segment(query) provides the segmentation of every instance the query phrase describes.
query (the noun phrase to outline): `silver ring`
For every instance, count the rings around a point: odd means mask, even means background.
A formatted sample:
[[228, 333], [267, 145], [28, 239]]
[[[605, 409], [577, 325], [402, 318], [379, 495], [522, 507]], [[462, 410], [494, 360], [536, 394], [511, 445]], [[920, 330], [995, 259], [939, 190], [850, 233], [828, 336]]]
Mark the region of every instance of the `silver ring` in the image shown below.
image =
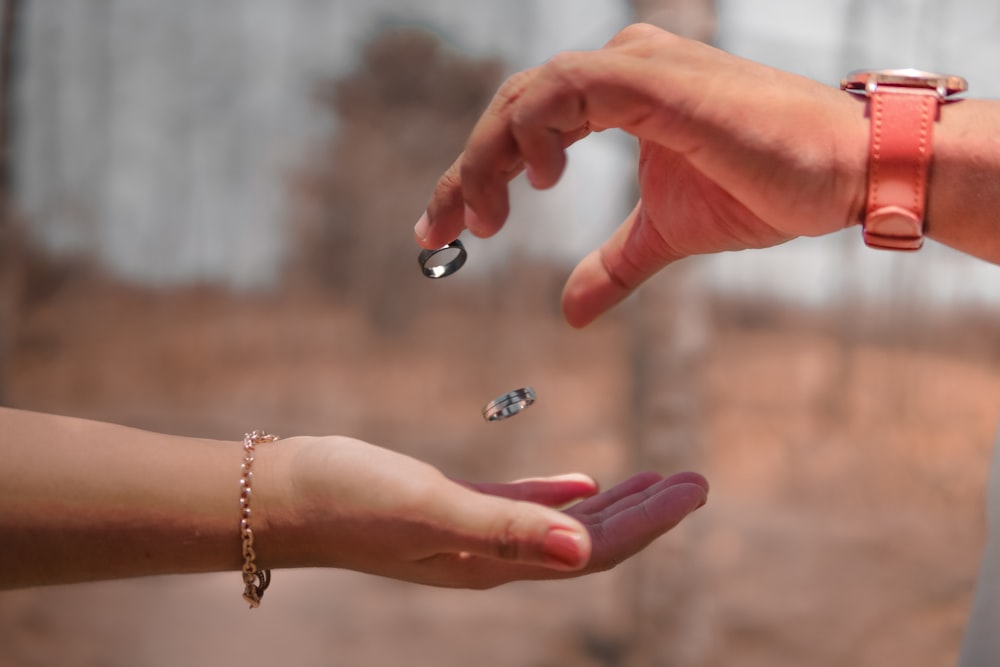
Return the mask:
[[466, 263], [467, 253], [463, 244], [457, 239], [435, 250], [423, 249], [417, 258], [424, 276], [434, 279], [446, 277], [456, 272]]
[[515, 415], [533, 404], [536, 399], [536, 394], [534, 389], [530, 387], [525, 387], [507, 393], [495, 399], [486, 405], [482, 411], [484, 419], [488, 422], [503, 420]]

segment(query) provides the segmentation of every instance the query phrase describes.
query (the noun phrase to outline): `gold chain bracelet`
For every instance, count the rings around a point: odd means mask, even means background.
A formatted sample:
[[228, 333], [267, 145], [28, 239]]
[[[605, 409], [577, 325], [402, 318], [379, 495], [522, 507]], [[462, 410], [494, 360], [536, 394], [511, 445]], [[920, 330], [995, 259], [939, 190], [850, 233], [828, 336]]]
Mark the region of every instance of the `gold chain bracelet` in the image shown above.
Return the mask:
[[255, 448], [258, 444], [276, 441], [278, 436], [255, 430], [244, 435], [243, 446], [244, 456], [241, 468], [240, 491], [240, 505], [241, 513], [240, 528], [243, 560], [242, 575], [244, 586], [243, 599], [249, 603], [251, 609], [258, 607], [264, 592], [270, 583], [271, 575], [270, 570], [257, 568], [255, 561], [254, 538], [252, 522], [251, 502], [253, 474], [252, 470]]

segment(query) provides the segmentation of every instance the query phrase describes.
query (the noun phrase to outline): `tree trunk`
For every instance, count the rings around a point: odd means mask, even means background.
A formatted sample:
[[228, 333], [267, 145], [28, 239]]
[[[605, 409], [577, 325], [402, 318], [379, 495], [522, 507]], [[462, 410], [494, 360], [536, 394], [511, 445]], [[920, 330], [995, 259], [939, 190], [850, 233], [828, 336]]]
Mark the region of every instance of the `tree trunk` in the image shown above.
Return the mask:
[[12, 85], [16, 44], [19, 0], [5, 0], [0, 17], [0, 98], [0, 405], [7, 403], [7, 381], [12, 350], [14, 345], [19, 300], [23, 276], [20, 228], [16, 222], [10, 186], [10, 141], [11, 129]]
[[[673, 266], [641, 287], [633, 313], [633, 410], [635, 461], [637, 469], [651, 469], [666, 474], [695, 469], [701, 457], [702, 403], [699, 370], [710, 326], [705, 292], [694, 263], [687, 261]], [[664, 665], [679, 666], [701, 664], [709, 649], [710, 607], [699, 574], [703, 541], [694, 525], [682, 525], [683, 539], [663, 539], [649, 546], [639, 559], [634, 582], [635, 638], [628, 656], [628, 665]], [[714, 0], [630, 0], [637, 20], [664, 28], [681, 36], [708, 42], [714, 41], [716, 18]]]

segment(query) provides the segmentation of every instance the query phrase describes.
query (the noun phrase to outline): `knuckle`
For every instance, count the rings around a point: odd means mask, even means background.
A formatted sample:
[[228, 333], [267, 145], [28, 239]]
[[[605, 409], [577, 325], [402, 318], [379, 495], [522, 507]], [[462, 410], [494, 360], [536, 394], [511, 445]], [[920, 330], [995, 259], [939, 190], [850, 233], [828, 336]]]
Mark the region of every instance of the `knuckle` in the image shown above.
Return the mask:
[[462, 182], [460, 174], [461, 168], [460, 164], [458, 161], [442, 174], [437, 183], [436, 192], [443, 193], [449, 204], [453, 204], [456, 196], [460, 197]]
[[608, 42], [608, 46], [614, 47], [641, 40], [657, 35], [666, 34], [663, 30], [649, 23], [637, 22], [625, 27], [621, 30]]
[[574, 80], [574, 75], [586, 64], [581, 61], [588, 57], [586, 54], [578, 51], [564, 51], [556, 54], [545, 64], [546, 74], [550, 80], [554, 81], [558, 89], [572, 88], [572, 84]]
[[451, 178], [458, 184], [456, 189], [469, 186], [471, 196], [481, 189], [473, 185], [486, 176], [483, 167], [477, 164], [472, 160], [463, 160], [455, 173], [451, 174]]
[[533, 70], [523, 70], [515, 73], [508, 77], [501, 85], [495, 95], [495, 104], [501, 109], [505, 109], [518, 99], [533, 77]]
[[502, 521], [494, 531], [490, 546], [493, 553], [500, 559], [514, 561], [518, 560], [521, 553], [521, 545], [518, 537], [517, 522], [515, 519], [509, 518]]

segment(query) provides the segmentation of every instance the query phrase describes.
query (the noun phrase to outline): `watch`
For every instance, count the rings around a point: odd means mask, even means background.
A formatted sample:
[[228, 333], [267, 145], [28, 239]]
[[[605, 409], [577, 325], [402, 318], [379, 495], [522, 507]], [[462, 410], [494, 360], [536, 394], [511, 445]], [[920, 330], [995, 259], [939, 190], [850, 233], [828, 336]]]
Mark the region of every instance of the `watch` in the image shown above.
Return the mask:
[[849, 73], [841, 82], [841, 90], [869, 97], [870, 134], [867, 193], [862, 230], [865, 243], [871, 247], [890, 250], [916, 251], [922, 246], [927, 192], [927, 181], [932, 152], [933, 125], [938, 119], [940, 106], [948, 97], [967, 90], [967, 81], [959, 76], [937, 74], [913, 69], [861, 70]]

